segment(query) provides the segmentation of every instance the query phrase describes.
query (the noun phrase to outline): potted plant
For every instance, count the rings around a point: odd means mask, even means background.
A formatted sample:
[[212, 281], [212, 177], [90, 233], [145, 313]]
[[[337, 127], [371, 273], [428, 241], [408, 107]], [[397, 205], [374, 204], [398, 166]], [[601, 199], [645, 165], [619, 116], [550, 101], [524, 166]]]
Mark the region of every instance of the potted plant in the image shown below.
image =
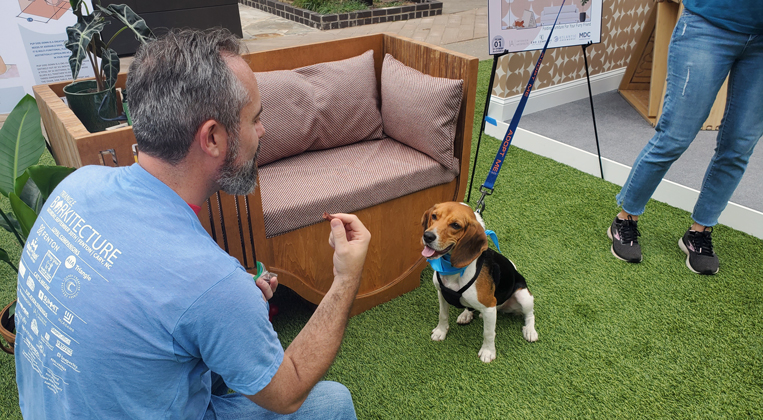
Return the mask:
[[[9, 115], [0, 130], [0, 150], [10, 152], [0, 153], [0, 193], [9, 200], [11, 212], [6, 212], [0, 209], [0, 226], [12, 233], [22, 248], [45, 201], [58, 183], [75, 169], [69, 167], [36, 165], [45, 148], [45, 140], [42, 134], [39, 111], [35, 99], [29, 95], [25, 95]], [[14, 319], [16, 300], [7, 304], [0, 315], [0, 334], [11, 347], [0, 344], [1, 349], [12, 354], [15, 338], [15, 323]], [[18, 269], [5, 249], [0, 246], [0, 260], [10, 265], [17, 274]]]
[[[84, 0], [70, 0], [71, 8], [77, 19], [77, 23], [66, 30], [68, 39], [65, 45], [72, 53], [69, 59], [74, 82], [63, 89], [69, 106], [90, 132], [102, 131], [115, 124], [118, 111], [115, 86], [120, 67], [119, 57], [110, 45], [119, 34], [129, 29], [142, 44], [155, 37], [142, 18], [126, 5], [111, 4], [106, 7], [102, 7], [99, 0], [92, 0], [90, 9]], [[100, 33], [113, 19], [125, 25], [114, 34], [108, 42], [104, 42]], [[75, 81], [86, 58], [90, 62], [95, 74], [95, 80]]]

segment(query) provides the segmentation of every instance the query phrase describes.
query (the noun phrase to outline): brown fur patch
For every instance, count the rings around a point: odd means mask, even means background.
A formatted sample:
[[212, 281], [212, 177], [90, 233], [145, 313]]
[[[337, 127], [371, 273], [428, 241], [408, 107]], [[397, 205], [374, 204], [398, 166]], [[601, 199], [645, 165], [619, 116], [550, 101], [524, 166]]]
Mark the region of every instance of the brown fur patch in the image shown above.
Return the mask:
[[490, 275], [487, 267], [483, 266], [475, 283], [474, 287], [476, 287], [477, 293], [477, 298], [480, 303], [487, 307], [494, 307], [497, 305], [497, 301], [495, 297], [495, 283]]

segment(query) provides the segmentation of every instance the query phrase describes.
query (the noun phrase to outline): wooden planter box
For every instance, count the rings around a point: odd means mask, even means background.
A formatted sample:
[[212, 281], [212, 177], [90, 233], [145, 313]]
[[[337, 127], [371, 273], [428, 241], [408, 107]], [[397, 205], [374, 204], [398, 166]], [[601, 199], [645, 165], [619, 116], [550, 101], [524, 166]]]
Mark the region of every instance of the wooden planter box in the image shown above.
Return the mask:
[[[454, 156], [460, 160], [460, 174], [452, 182], [435, 186], [355, 212], [370, 231], [373, 237], [368, 254], [358, 296], [353, 307], [353, 315], [419, 287], [421, 273], [426, 263], [422, 255], [420, 215], [437, 202], [463, 200], [468, 182], [471, 136], [473, 124], [478, 59], [388, 33], [371, 35], [268, 51], [251, 53], [248, 61], [253, 71], [268, 71], [289, 69], [354, 57], [373, 48], [378, 82], [384, 56], [387, 52], [403, 63], [428, 75], [464, 80], [464, 91], [456, 129]], [[248, 271], [256, 273], [256, 260], [260, 261], [272, 272], [277, 274], [280, 282], [313, 303], [318, 304], [333, 283], [332, 258], [333, 251], [326, 243], [330, 227], [324, 222], [270, 238], [265, 237], [260, 189], [247, 196], [231, 196], [221, 192], [212, 197], [199, 215], [201, 221], [214, 240], [227, 252], [237, 258]], [[71, 111], [61, 100], [63, 88], [68, 82], [33, 87], [57, 164], [75, 167], [90, 165], [126, 166], [134, 163], [132, 146], [136, 143], [131, 127], [90, 134]], [[120, 74], [117, 86], [124, 87], [126, 75]]]

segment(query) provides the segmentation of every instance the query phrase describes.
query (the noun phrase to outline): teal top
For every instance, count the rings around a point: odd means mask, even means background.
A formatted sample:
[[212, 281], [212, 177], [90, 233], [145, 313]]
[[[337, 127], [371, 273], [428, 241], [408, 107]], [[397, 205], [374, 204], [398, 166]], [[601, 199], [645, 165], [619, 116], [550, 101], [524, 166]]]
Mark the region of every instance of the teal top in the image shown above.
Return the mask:
[[759, 0], [683, 0], [684, 7], [696, 14], [701, 16], [713, 24], [718, 27], [736, 32], [747, 34], [763, 34], [763, 1]]

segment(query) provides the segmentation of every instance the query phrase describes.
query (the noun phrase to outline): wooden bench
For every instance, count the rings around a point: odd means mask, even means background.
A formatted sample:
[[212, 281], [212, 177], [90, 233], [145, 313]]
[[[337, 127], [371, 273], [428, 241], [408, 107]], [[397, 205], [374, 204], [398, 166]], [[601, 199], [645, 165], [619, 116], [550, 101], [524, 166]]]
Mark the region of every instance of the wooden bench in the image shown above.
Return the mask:
[[[353, 315], [419, 287], [421, 272], [427, 263], [422, 256], [420, 216], [437, 201], [462, 201], [467, 187], [478, 63], [475, 58], [391, 34], [371, 35], [248, 54], [246, 58], [252, 70], [258, 72], [293, 69], [323, 62], [335, 61], [357, 56], [369, 50], [373, 50], [377, 82], [380, 78], [383, 57], [388, 53], [404, 64], [431, 76], [464, 80], [463, 95], [456, 128], [454, 155], [460, 162], [460, 172], [453, 181], [432, 187], [354, 212], [371, 232], [372, 238], [358, 296], [353, 307]], [[246, 196], [233, 196], [220, 192], [210, 198], [199, 215], [200, 220], [215, 241], [227, 252], [238, 259], [249, 272], [256, 272], [257, 259], [278, 276], [280, 282], [314, 304], [318, 304], [333, 282], [332, 257], [333, 251], [327, 244], [329, 228], [325, 221], [270, 238], [265, 235], [260, 187], [253, 194]], [[63, 87], [69, 82], [35, 86], [34, 90], [56, 163], [74, 167], [93, 164], [116, 166], [131, 165], [134, 161], [133, 146], [136, 142], [131, 127], [90, 134], [61, 100]], [[127, 74], [120, 74], [117, 86], [124, 87]]]

